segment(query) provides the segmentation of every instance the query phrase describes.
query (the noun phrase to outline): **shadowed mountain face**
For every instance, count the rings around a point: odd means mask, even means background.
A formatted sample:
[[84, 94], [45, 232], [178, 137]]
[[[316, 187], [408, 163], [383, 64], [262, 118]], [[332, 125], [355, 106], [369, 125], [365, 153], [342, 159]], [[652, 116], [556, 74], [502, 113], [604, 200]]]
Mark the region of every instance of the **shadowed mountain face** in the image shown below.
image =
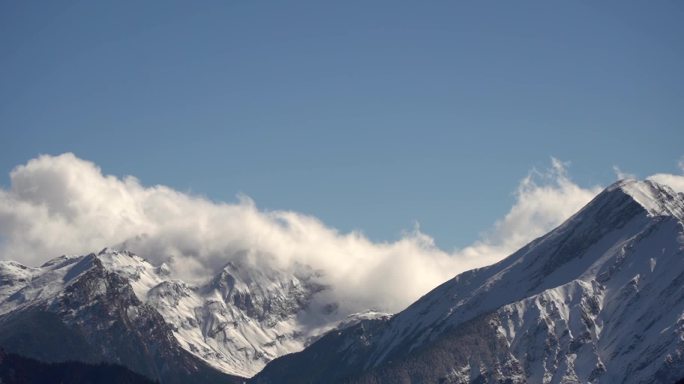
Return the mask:
[[56, 383], [87, 384], [91, 383], [106, 384], [153, 384], [154, 382], [144, 376], [135, 373], [119, 365], [102, 364], [89, 364], [78, 362], [46, 363], [13, 354], [8, 354], [0, 351], [0, 382], [7, 384], [31, 384]]
[[252, 380], [256, 383], [320, 383], [324, 382], [403, 383], [531, 382], [538, 383], [597, 382], [671, 383], [684, 376], [684, 196], [652, 182], [627, 180], [612, 185], [565, 223], [497, 264], [461, 274], [440, 286], [389, 320], [367, 320], [345, 330], [331, 332], [303, 351], [276, 359]]

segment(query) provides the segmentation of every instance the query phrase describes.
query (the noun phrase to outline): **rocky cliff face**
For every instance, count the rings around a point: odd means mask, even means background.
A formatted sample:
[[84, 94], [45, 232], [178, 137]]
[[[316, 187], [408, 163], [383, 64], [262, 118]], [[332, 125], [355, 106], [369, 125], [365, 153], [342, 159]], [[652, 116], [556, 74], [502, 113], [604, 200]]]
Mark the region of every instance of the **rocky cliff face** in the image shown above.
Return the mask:
[[[0, 268], [3, 282], [2, 293], [4, 297], [0, 319], [0, 343], [6, 350], [49, 362], [69, 361], [106, 362], [121, 364], [134, 371], [161, 382], [178, 383], [199, 379], [209, 382], [232, 381], [232, 377], [220, 373], [180, 347], [173, 335], [173, 330], [153, 307], [141, 301], [136, 295], [128, 280], [106, 267], [100, 255], [91, 254], [86, 256], [70, 258], [62, 257], [51, 261], [39, 268], [27, 268], [14, 263], [7, 263]], [[133, 258], [129, 253], [115, 256]]]
[[607, 189], [565, 223], [497, 264], [464, 273], [438, 287], [389, 320], [370, 321], [327, 335], [302, 352], [280, 358], [269, 364], [253, 381], [258, 383], [309, 382], [415, 383], [420, 382], [460, 383], [475, 382], [545, 383], [598, 382], [670, 383], [684, 376], [683, 351], [684, 293], [684, 196], [651, 181], [621, 181]]
[[[293, 275], [266, 267], [256, 268], [233, 261], [205, 284], [193, 285], [169, 278], [168, 269], [165, 265], [155, 267], [133, 253], [105, 250], [97, 254], [73, 257], [64, 256], [52, 260], [38, 268], [30, 268], [14, 262], [0, 262], [0, 345], [11, 351], [46, 361], [61, 361], [108, 362], [122, 364], [148, 377], [166, 382], [184, 382], [188, 380], [219, 381], [232, 377], [249, 377], [256, 373], [269, 361], [281, 355], [301, 350], [308, 342], [343, 319], [343, 315], [312, 304], [312, 297], [326, 288], [318, 283], [316, 273], [303, 267]], [[309, 316], [319, 312], [319, 322], [308, 321]]]

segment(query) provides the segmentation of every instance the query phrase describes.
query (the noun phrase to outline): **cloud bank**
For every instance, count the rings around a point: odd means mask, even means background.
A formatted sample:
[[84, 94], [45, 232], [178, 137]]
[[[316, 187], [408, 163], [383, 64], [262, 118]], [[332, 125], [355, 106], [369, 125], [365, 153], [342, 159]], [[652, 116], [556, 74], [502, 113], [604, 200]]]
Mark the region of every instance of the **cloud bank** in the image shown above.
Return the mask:
[[648, 179], [652, 180], [659, 183], [668, 185], [674, 190], [678, 192], [684, 193], [684, 155], [679, 160], [677, 165], [683, 175], [677, 175], [661, 173], [656, 174], [648, 177]]
[[[310, 216], [290, 211], [262, 211], [249, 198], [243, 197], [236, 203], [213, 202], [204, 198], [179, 192], [164, 186], [144, 186], [134, 177], [119, 178], [105, 174], [94, 164], [68, 153], [57, 156], [43, 155], [15, 168], [11, 173], [9, 189], [0, 189], [0, 257], [36, 266], [60, 254], [85, 254], [108, 246], [125, 247], [155, 263], [169, 262], [177, 277], [192, 281], [208, 278], [229, 261], [239, 258], [257, 265], [265, 263], [285, 270], [307, 265], [322, 272], [323, 282], [331, 286], [331, 293], [345, 311], [352, 312], [371, 308], [392, 312], [400, 310], [434, 287], [460, 272], [497, 261], [556, 226], [584, 205], [600, 191], [600, 187], [582, 188], [567, 177], [565, 165], [553, 158], [551, 169], [540, 172], [534, 170], [521, 181], [516, 191], [516, 202], [509, 212], [471, 246], [450, 252], [437, 248], [432, 238], [416, 229], [395, 242], [374, 243], [358, 232], [341, 233]], [[670, 175], [653, 175], [656, 180], [671, 177], [680, 182], [684, 177]]]

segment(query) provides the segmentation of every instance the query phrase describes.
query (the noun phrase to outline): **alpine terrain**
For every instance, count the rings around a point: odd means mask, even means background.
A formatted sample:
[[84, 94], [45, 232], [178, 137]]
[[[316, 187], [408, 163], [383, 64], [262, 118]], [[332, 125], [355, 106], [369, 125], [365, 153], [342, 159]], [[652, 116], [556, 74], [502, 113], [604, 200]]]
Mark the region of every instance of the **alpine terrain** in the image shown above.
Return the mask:
[[303, 351], [276, 359], [252, 380], [256, 383], [558, 383], [672, 383], [684, 377], [684, 195], [650, 181], [623, 180], [609, 187], [562, 225], [494, 265], [462, 273], [427, 294], [403, 311], [388, 319], [367, 320], [345, 329], [330, 332]]
[[684, 377], [684, 195], [650, 181], [624, 180], [612, 185], [562, 225], [494, 265], [462, 273], [438, 287], [395, 316], [372, 312], [349, 315], [327, 300], [320, 273], [303, 265], [287, 272], [245, 257], [234, 258], [212, 277], [199, 285], [172, 279], [168, 265], [153, 265], [131, 252], [106, 249], [83, 256], [60, 256], [36, 268], [9, 261], [0, 262], [0, 345], [7, 354], [43, 363], [77, 362], [121, 366], [154, 381], [165, 383], [224, 383], [249, 381], [255, 383], [612, 383], [671, 383]]
[[104, 249], [97, 254], [58, 257], [37, 268], [28, 267], [15, 262], [0, 262], [0, 344], [6, 351], [47, 362], [80, 361], [90, 363], [102, 362], [119, 364], [162, 383], [187, 382], [242, 382], [242, 378], [254, 376], [268, 361], [281, 355], [301, 350], [309, 342], [336, 325], [347, 326], [361, 320], [383, 315], [372, 312], [347, 316], [339, 313], [334, 303], [319, 304], [312, 301], [313, 296], [327, 288], [316, 282], [317, 273], [304, 267], [294, 274], [288, 274], [265, 267], [256, 268], [245, 262], [234, 261], [229, 263], [214, 277], [204, 284], [196, 286], [169, 278], [169, 268], [164, 264], [155, 267], [142, 258], [129, 252]]

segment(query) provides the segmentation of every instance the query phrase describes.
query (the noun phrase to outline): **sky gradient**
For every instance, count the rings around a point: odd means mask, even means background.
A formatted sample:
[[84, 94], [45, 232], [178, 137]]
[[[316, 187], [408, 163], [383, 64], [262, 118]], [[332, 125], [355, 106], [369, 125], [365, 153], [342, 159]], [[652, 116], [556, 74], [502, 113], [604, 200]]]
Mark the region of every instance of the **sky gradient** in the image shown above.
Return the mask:
[[508, 211], [515, 201], [514, 190], [532, 168], [549, 168], [552, 156], [571, 163], [569, 171], [574, 181], [585, 187], [608, 184], [616, 178], [612, 167], [643, 177], [659, 172], [681, 173], [676, 164], [684, 153], [684, 3], [675, 1], [635, 2], [452, 2], [273, 2], [219, 1], [194, 4], [184, 2], [32, 2], [0, 3], [0, 183], [8, 187], [10, 170], [41, 154], [73, 153], [100, 166], [105, 174], [137, 176], [145, 186], [160, 184], [218, 201], [236, 201], [236, 193], [248, 194], [260, 208], [308, 213], [343, 232], [358, 228], [374, 240], [396, 240], [417, 221], [443, 250], [468, 245]]

